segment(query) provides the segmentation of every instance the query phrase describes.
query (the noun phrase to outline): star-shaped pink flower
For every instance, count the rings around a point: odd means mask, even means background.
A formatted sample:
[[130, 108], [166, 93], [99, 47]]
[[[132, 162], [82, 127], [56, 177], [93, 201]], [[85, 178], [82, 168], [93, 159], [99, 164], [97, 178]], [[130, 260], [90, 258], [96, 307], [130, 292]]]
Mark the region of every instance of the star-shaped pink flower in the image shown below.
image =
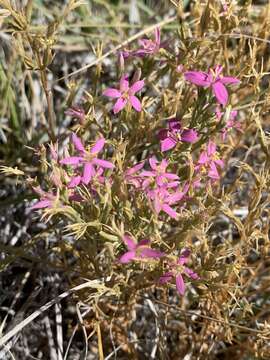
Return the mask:
[[177, 119], [170, 119], [168, 122], [168, 128], [160, 130], [158, 134], [158, 136], [161, 142], [161, 151], [164, 152], [170, 150], [175, 147], [177, 143], [182, 142], [195, 143], [198, 139], [198, 133], [193, 129], [183, 129], [180, 123]]
[[128, 251], [120, 257], [119, 262], [122, 263], [127, 263], [133, 260], [139, 260], [147, 258], [159, 258], [165, 255], [161, 252], [150, 248], [150, 240], [144, 239], [137, 243], [136, 242], [133, 238], [128, 235], [124, 235], [123, 237], [123, 241], [124, 241], [128, 249]]
[[217, 65], [207, 73], [199, 71], [187, 71], [184, 75], [186, 80], [198, 86], [207, 88], [209, 86], [212, 90], [214, 95], [219, 103], [224, 106], [228, 103], [228, 92], [225, 85], [236, 84], [240, 83], [239, 79], [234, 77], [222, 76], [221, 74], [224, 67]]
[[76, 168], [83, 163], [83, 175], [81, 179], [78, 177], [72, 179], [72, 186], [68, 185], [73, 188], [78, 183], [80, 183], [80, 180], [87, 185], [96, 173], [96, 168], [97, 166], [102, 168], [113, 169], [115, 165], [108, 161], [101, 159], [97, 157], [102, 150], [105, 144], [105, 139], [102, 137], [98, 139], [95, 143], [90, 149], [90, 151], [86, 150], [79, 137], [74, 133], [72, 135], [72, 141], [76, 149], [79, 153], [79, 156], [73, 156], [67, 157], [61, 160], [60, 163], [66, 165], [70, 165]]
[[198, 274], [191, 269], [184, 265], [188, 262], [188, 259], [191, 252], [187, 249], [184, 249], [181, 255], [176, 263], [170, 263], [169, 265], [170, 271], [169, 271], [165, 273], [160, 277], [159, 282], [160, 284], [164, 284], [171, 281], [174, 277], [175, 278], [176, 286], [178, 293], [183, 296], [184, 295], [186, 286], [185, 285], [183, 275], [187, 276], [193, 279], [194, 280], [198, 280], [199, 278]]
[[116, 114], [122, 110], [127, 104], [130, 104], [136, 111], [141, 112], [142, 108], [140, 101], [135, 95], [138, 92], [143, 88], [144, 84], [144, 80], [139, 80], [134, 83], [130, 86], [127, 73], [126, 74], [122, 76], [120, 80], [119, 89], [114, 88], [110, 88], [106, 89], [103, 93], [103, 95], [108, 96], [106, 97], [116, 98], [117, 100], [113, 108], [114, 115], [115, 114]]

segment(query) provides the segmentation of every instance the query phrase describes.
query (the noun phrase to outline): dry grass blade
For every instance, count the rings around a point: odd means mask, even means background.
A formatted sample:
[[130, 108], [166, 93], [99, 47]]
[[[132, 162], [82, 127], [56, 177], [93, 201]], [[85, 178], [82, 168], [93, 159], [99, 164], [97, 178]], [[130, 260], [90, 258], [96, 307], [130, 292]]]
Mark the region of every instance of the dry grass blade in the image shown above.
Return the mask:
[[46, 311], [52, 306], [56, 304], [63, 299], [69, 296], [73, 293], [89, 287], [90, 288], [95, 287], [99, 284], [98, 280], [92, 280], [77, 286], [61, 294], [41, 307], [32, 314], [25, 319], [17, 325], [10, 331], [2, 337], [0, 339], [0, 347], [4, 346], [9, 340], [19, 332], [26, 326], [39, 316]]

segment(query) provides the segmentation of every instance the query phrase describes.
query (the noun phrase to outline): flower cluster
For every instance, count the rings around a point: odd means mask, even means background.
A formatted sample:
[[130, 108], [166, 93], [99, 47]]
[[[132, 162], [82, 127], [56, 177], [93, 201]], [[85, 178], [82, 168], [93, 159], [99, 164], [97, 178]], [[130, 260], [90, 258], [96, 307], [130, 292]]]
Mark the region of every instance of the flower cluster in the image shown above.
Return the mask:
[[[230, 107], [226, 107], [229, 101], [228, 85], [240, 84], [238, 78], [222, 75], [223, 67], [218, 65], [206, 72], [194, 70], [184, 71], [184, 65], [178, 65], [176, 71], [178, 78], [180, 69], [184, 75], [182, 80], [190, 89], [190, 83], [206, 90], [198, 90], [198, 94], [203, 93], [204, 103], [198, 102], [197, 108], [185, 118], [180, 118], [173, 114], [168, 118], [166, 125], [162, 128], [158, 125], [151, 128], [151, 146], [144, 156], [142, 150], [135, 156], [130, 156], [128, 164], [133, 164], [128, 167], [125, 162], [119, 167], [116, 154], [111, 161], [106, 159], [104, 149], [107, 140], [101, 134], [91, 146], [84, 145], [83, 141], [76, 133], [72, 133], [71, 140], [73, 151], [71, 156], [65, 149], [65, 156], [60, 159], [57, 150], [52, 147], [50, 152], [55, 163], [52, 174], [52, 181], [55, 186], [54, 190], [46, 192], [39, 187], [34, 187], [34, 191], [39, 195], [40, 199], [31, 209], [51, 208], [61, 204], [62, 197], [67, 201], [81, 201], [78, 189], [83, 187], [89, 190], [98, 207], [100, 199], [100, 189], [107, 191], [108, 187], [114, 190], [116, 194], [114, 201], [121, 201], [121, 186], [118, 186], [120, 177], [128, 190], [125, 198], [141, 198], [147, 206], [148, 216], [156, 221], [163, 221], [167, 223], [172, 219], [174, 225], [181, 217], [182, 210], [189, 206], [189, 201], [197, 189], [204, 189], [211, 186], [220, 179], [220, 172], [224, 166], [224, 161], [220, 157], [219, 148], [212, 134], [221, 132], [221, 140], [225, 140], [229, 130], [241, 128], [236, 121], [237, 111], [230, 111]], [[143, 262], [147, 260], [160, 261], [166, 270], [159, 280], [160, 285], [175, 279], [177, 291], [183, 296], [185, 290], [184, 275], [196, 281], [200, 277], [192, 270], [186, 266], [190, 254], [190, 250], [184, 249], [178, 260], [172, 261], [172, 257], [164, 252], [150, 247], [150, 240], [144, 239], [138, 242], [132, 237], [125, 234], [122, 239], [129, 250], [120, 257], [118, 264], [127, 264], [131, 262]], [[127, 73], [122, 74], [118, 88], [108, 88], [103, 91], [103, 96], [115, 99], [112, 110], [114, 115], [122, 112], [133, 119], [137, 112], [142, 112], [145, 103], [140, 100], [138, 93], [144, 88], [146, 79], [140, 79], [140, 72], [136, 72], [132, 80]], [[155, 31], [155, 40], [143, 39], [139, 41], [139, 48], [135, 50], [123, 50], [120, 55], [124, 59], [139, 57], [138, 61], [143, 61], [143, 58], [159, 54], [161, 49], [160, 30], [158, 27]], [[85, 122], [86, 112], [80, 107], [73, 107], [68, 110], [67, 114], [77, 119], [81, 125]], [[216, 118], [214, 132], [213, 127], [209, 130], [205, 124], [197, 121], [196, 116], [201, 113], [206, 114], [211, 119]], [[190, 162], [180, 163], [179, 158], [185, 152]], [[213, 108], [217, 110], [209, 114], [205, 111]], [[183, 125], [191, 118], [189, 126]], [[122, 130], [117, 133], [123, 135]], [[63, 188], [65, 192], [62, 196]]]
[[[190, 278], [194, 280], [198, 280], [199, 278], [198, 274], [186, 266], [186, 264], [191, 253], [189, 249], [184, 249], [181, 254], [178, 260], [172, 262], [169, 258], [167, 261], [167, 270], [159, 279], [159, 284], [164, 284], [171, 281], [175, 277], [177, 291], [178, 291], [180, 295], [184, 295], [185, 291], [185, 285], [183, 275], [185, 275]], [[150, 246], [150, 240], [144, 239], [136, 243], [135, 239], [129, 235], [125, 234], [123, 237], [123, 242], [127, 245], [128, 251], [122, 255], [119, 259], [119, 263], [125, 264], [134, 261], [155, 260], [163, 258], [164, 262], [166, 258], [166, 254], [158, 250], [152, 249]]]

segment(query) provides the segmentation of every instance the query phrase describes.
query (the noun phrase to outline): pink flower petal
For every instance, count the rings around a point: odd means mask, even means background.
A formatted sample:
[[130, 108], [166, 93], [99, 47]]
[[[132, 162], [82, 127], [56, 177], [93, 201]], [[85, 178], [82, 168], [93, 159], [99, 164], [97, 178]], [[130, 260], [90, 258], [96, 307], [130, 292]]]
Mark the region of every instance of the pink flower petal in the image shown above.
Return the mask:
[[98, 139], [95, 143], [91, 148], [90, 153], [92, 154], [96, 154], [100, 152], [103, 148], [105, 144], [105, 140], [102, 136], [102, 138]]
[[72, 177], [68, 185], [68, 188], [73, 188], [79, 185], [82, 179], [80, 175], [78, 176], [76, 176]]
[[72, 133], [72, 142], [74, 145], [76, 149], [77, 150], [81, 152], [85, 152], [85, 150], [80, 138], [74, 133]]
[[161, 141], [161, 151], [164, 152], [170, 150], [176, 146], [177, 142], [177, 141], [170, 137], [169, 137], [166, 139]]
[[198, 280], [200, 278], [198, 274], [191, 269], [187, 267], [186, 266], [184, 270], [186, 274], [187, 275], [194, 280]]
[[199, 138], [197, 132], [195, 130], [191, 129], [187, 130], [183, 130], [182, 134], [181, 135], [181, 140], [184, 142], [195, 143], [198, 139]]
[[126, 105], [127, 103], [127, 99], [125, 99], [122, 97], [120, 97], [116, 102], [113, 108], [114, 115], [115, 114], [116, 114], [122, 110]]
[[39, 201], [31, 207], [29, 208], [32, 210], [45, 208], [49, 208], [52, 207], [52, 201], [50, 200], [43, 200]]
[[94, 163], [99, 166], [105, 168], [109, 169], [113, 169], [115, 166], [115, 165], [108, 161], [101, 159], [96, 158], [96, 159], [93, 160]]
[[119, 262], [124, 264], [129, 262], [135, 259], [136, 255], [136, 252], [134, 251], [129, 251], [127, 252], [120, 257]]
[[113, 98], [117, 98], [121, 97], [121, 92], [118, 90], [114, 88], [110, 88], [106, 89], [103, 93], [103, 95], [109, 97]]
[[130, 168], [126, 170], [125, 175], [132, 175], [143, 168], [144, 164], [144, 160], [143, 162], [137, 164]]
[[65, 165], [77, 165], [84, 159], [81, 157], [72, 156], [70, 157], [65, 158], [61, 160], [60, 159], [60, 164]]
[[142, 108], [141, 104], [139, 100], [136, 96], [132, 95], [130, 95], [129, 100], [133, 108], [138, 112], [139, 112], [143, 109]]
[[157, 161], [156, 157], [153, 156], [149, 158], [149, 163], [152, 169], [155, 170], [157, 169]]
[[122, 93], [127, 91], [129, 88], [128, 74], [125, 74], [121, 77], [120, 82], [120, 90]]
[[210, 168], [208, 172], [208, 176], [213, 179], [216, 180], [217, 180], [221, 177], [220, 176], [214, 162], [211, 162], [210, 164]]
[[163, 204], [162, 206], [162, 210], [166, 213], [171, 217], [175, 219], [179, 218], [178, 217], [178, 213], [174, 210], [167, 204]]
[[179, 293], [179, 294], [183, 296], [185, 292], [185, 284], [183, 278], [181, 274], [180, 274], [176, 276], [176, 286], [177, 290]]
[[156, 173], [152, 171], [149, 171], [145, 170], [141, 172], [140, 175], [140, 176], [145, 177], [155, 177]]
[[135, 250], [137, 247], [138, 246], [134, 239], [130, 236], [128, 235], [124, 235], [123, 237], [123, 241], [124, 241], [129, 250]]
[[182, 192], [177, 192], [174, 194], [170, 195], [167, 199], [168, 203], [171, 205], [176, 203], [182, 200], [183, 199], [185, 194]]
[[95, 174], [95, 173], [92, 163], [85, 163], [83, 172], [83, 176], [82, 179], [83, 183], [87, 185]]
[[144, 248], [140, 250], [140, 257], [145, 258], [159, 258], [163, 256], [164, 254], [161, 252], [160, 251], [149, 248]]
[[220, 81], [224, 84], [226, 85], [227, 84], [239, 84], [240, 82], [240, 80], [234, 77], [230, 77], [224, 76], [225, 77], [220, 77]]
[[207, 152], [208, 156], [210, 156], [214, 154], [215, 154], [216, 150], [216, 148], [217, 148], [215, 143], [213, 141], [209, 141], [208, 145], [207, 146]]
[[224, 106], [227, 104], [228, 100], [228, 94], [227, 90], [224, 85], [223, 85], [221, 81], [217, 81], [212, 85], [215, 96], [217, 100], [220, 104]]
[[130, 94], [128, 95], [133, 95], [141, 90], [145, 84], [144, 80], [138, 80], [140, 81], [136, 81], [130, 88], [128, 92]]
[[175, 174], [171, 173], [164, 173], [163, 176], [168, 179], [173, 180], [178, 180], [179, 178], [179, 176]]
[[196, 85], [205, 87], [210, 85], [209, 76], [208, 74], [204, 72], [192, 71], [186, 71], [184, 75], [186, 80]]
[[164, 273], [159, 279], [159, 283], [162, 284], [164, 284], [168, 282], [172, 279], [173, 275], [173, 273], [171, 272], [166, 272], [168, 273]]
[[159, 196], [155, 196], [154, 199], [154, 208], [157, 214], [159, 214], [162, 209], [162, 204], [159, 198], [157, 197]]
[[198, 160], [198, 164], [202, 164], [202, 165], [208, 162], [209, 158], [206, 151], [203, 151], [200, 155]]

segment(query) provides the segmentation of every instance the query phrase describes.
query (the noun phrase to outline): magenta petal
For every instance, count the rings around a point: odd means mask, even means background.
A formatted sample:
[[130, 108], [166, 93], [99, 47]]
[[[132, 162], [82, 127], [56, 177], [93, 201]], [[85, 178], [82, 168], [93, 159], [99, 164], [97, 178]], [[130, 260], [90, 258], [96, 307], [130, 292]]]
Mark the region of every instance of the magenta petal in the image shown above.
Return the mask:
[[184, 270], [186, 274], [187, 275], [194, 280], [195, 280], [199, 279], [199, 275], [191, 269], [190, 269], [186, 267], [185, 268]]
[[136, 96], [132, 95], [130, 95], [129, 100], [132, 106], [136, 111], [140, 112], [142, 109], [142, 108], [141, 104], [139, 100]]
[[83, 175], [82, 179], [83, 183], [87, 185], [90, 182], [91, 178], [95, 175], [95, 173], [92, 163], [85, 163], [84, 168]]
[[90, 153], [92, 154], [96, 154], [100, 152], [103, 148], [105, 143], [105, 139], [103, 137], [99, 139], [95, 142], [95, 143], [91, 148]]
[[174, 210], [167, 204], [163, 204], [162, 206], [162, 210], [165, 212], [171, 217], [175, 219], [179, 218], [178, 217], [178, 213]]
[[220, 104], [224, 106], [227, 104], [228, 100], [228, 93], [225, 87], [221, 82], [222, 81], [217, 81], [212, 85], [215, 96], [217, 100]]
[[189, 71], [184, 74], [186, 80], [196, 85], [205, 87], [210, 85], [209, 77], [207, 73], [203, 72], [191, 71]]
[[215, 164], [216, 164], [222, 168], [224, 167], [224, 161], [220, 159], [216, 159], [215, 161], [214, 159]]
[[115, 98], [119, 98], [121, 96], [121, 92], [118, 90], [113, 88], [110, 88], [106, 89], [103, 93], [103, 95], [108, 97]]
[[76, 149], [77, 150], [81, 152], [85, 152], [85, 150], [80, 138], [74, 133], [72, 133], [72, 141]]
[[170, 137], [169, 137], [166, 139], [161, 141], [161, 151], [164, 152], [169, 150], [175, 147], [177, 143], [177, 141]]
[[171, 173], [164, 173], [163, 176], [168, 179], [173, 180], [178, 180], [179, 178], [179, 176], [175, 174]]
[[140, 176], [145, 177], [155, 177], [156, 173], [152, 171], [144, 170], [140, 173]]
[[126, 170], [125, 175], [132, 175], [143, 168], [144, 164], [144, 160], [143, 162], [137, 164], [130, 168]]
[[224, 84], [226, 85], [227, 84], [238, 84], [240, 83], [240, 79], [239, 81], [238, 79], [234, 77], [230, 77], [224, 76], [225, 77], [220, 77], [220, 81]]
[[183, 296], [185, 292], [185, 284], [183, 278], [181, 274], [180, 273], [177, 277], [176, 275], [176, 284], [177, 290], [179, 293], [179, 294]]
[[145, 258], [159, 258], [163, 256], [164, 254], [161, 252], [160, 251], [149, 248], [145, 248], [140, 250], [140, 257]]
[[129, 251], [127, 252], [120, 257], [119, 262], [122, 263], [127, 263], [135, 259], [136, 253], [135, 251]]
[[138, 92], [142, 89], [145, 83], [144, 84], [144, 80], [140, 80], [136, 82], [130, 87], [129, 91], [129, 95], [133, 95]]
[[50, 200], [42, 200], [40, 201], [39, 201], [31, 207], [29, 208], [32, 210], [46, 208], [48, 207], [49, 209], [52, 205], [52, 201]]
[[170, 195], [167, 199], [168, 203], [171, 205], [176, 203], [182, 200], [185, 194], [182, 192], [177, 192], [174, 194]]
[[155, 170], [157, 169], [157, 160], [155, 156], [153, 156], [149, 158], [149, 163], [152, 169]]
[[214, 154], [215, 154], [217, 146], [216, 145], [213, 141], [209, 141], [209, 142], [207, 146], [207, 152], [208, 156], [210, 156]]
[[81, 157], [72, 156], [70, 157], [65, 158], [61, 160], [60, 159], [60, 164], [65, 165], [78, 165], [83, 158]]
[[214, 162], [211, 162], [210, 167], [208, 174], [209, 177], [215, 180], [218, 180], [220, 177], [217, 169]]
[[200, 155], [198, 160], [198, 164], [204, 164], [208, 162], [209, 158], [206, 151], [203, 151]]
[[124, 235], [123, 237], [123, 241], [124, 241], [129, 250], [135, 250], [137, 247], [137, 245], [135, 241], [132, 237], [128, 235]]
[[122, 110], [126, 105], [127, 103], [127, 99], [125, 99], [121, 97], [116, 101], [116, 102], [113, 108], [114, 115], [115, 114], [116, 114]]
[[181, 265], [185, 265], [188, 261], [189, 254], [185, 255], [186, 254], [182, 254], [179, 258], [177, 262], [177, 263]]
[[98, 160], [97, 158], [93, 160], [94, 163], [99, 166], [104, 168], [111, 169], [112, 169], [116, 166], [110, 162], [105, 160], [99, 159]]
[[126, 92], [129, 88], [128, 74], [125, 74], [121, 77], [120, 82], [120, 91], [122, 92]]
[[73, 188], [79, 185], [81, 181], [81, 176], [79, 175], [80, 176], [75, 176], [71, 178], [71, 180], [68, 185], [68, 188]]
[[196, 131], [192, 129], [188, 130], [183, 130], [182, 134], [181, 135], [181, 140], [184, 142], [195, 143], [198, 139], [198, 135]]
[[167, 272], [165, 273], [159, 278], [159, 282], [160, 284], [164, 284], [168, 282], [172, 279], [173, 275], [173, 273], [171, 272]]
[[157, 214], [159, 214], [162, 209], [162, 205], [159, 198], [157, 197], [159, 196], [155, 196], [154, 201], [154, 208]]

